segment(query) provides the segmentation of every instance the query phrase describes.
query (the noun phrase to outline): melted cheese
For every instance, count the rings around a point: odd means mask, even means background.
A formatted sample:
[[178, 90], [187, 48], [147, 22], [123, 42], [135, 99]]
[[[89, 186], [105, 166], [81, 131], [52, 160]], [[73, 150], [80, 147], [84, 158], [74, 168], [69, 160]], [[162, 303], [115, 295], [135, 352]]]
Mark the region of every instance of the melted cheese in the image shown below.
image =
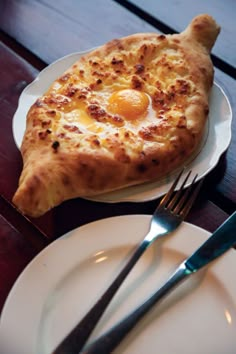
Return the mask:
[[[195, 88], [188, 75], [187, 66], [180, 52], [175, 50], [175, 45], [168, 43], [167, 36], [156, 37], [157, 43], [151, 41], [131, 49], [128, 53], [121, 50], [115, 54], [113, 53], [102, 58], [95, 55], [91, 58], [84, 57], [78, 62], [53, 84], [46, 95], [42, 99], [42, 105], [46, 105], [49, 111], [55, 110], [56, 114], [60, 113], [60, 119], [52, 119], [51, 127], [53, 135], [41, 134], [40, 139], [45, 139], [45, 136], [52, 141], [59, 139], [63, 140], [65, 145], [84, 146], [90, 141], [92, 149], [98, 149], [102, 146], [113, 152], [114, 144], [124, 144], [126, 149], [140, 151], [144, 144], [149, 145], [155, 142], [167, 143], [175, 129], [181, 128], [186, 129], [187, 125], [185, 114], [189, 101], [194, 93]], [[96, 139], [101, 144], [93, 144]]]

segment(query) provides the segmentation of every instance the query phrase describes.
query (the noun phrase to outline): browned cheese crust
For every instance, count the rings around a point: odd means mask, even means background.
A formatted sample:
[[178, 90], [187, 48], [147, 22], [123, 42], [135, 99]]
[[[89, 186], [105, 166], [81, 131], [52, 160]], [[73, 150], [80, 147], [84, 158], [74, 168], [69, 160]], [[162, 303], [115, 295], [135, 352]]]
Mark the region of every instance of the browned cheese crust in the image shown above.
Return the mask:
[[38, 217], [53, 207], [70, 198], [90, 196], [157, 179], [169, 173], [186, 162], [200, 144], [209, 110], [208, 99], [213, 82], [213, 68], [210, 56], [210, 52], [219, 32], [219, 27], [209, 15], [200, 15], [193, 20], [183, 33], [172, 35], [159, 35], [155, 33], [141, 33], [112, 41], [84, 56], [55, 81], [49, 89], [30, 109], [27, 116], [27, 126], [21, 149], [24, 166], [13, 201], [22, 212], [30, 216]]

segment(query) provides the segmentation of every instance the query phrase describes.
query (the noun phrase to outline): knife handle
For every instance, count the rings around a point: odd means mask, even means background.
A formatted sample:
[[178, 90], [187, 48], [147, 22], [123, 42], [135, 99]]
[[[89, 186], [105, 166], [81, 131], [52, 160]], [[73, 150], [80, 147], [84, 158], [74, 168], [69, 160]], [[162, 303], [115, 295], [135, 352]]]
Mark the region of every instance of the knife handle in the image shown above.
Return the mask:
[[85, 348], [85, 349], [79, 352], [82, 354], [107, 354], [112, 352], [121, 342], [125, 338], [129, 332], [143, 317], [151, 308], [172, 290], [189, 275], [192, 274], [185, 265], [185, 262], [183, 262], [172, 275], [163, 286], [156, 291], [153, 295], [140, 306], [129, 315], [126, 317], [100, 337]]

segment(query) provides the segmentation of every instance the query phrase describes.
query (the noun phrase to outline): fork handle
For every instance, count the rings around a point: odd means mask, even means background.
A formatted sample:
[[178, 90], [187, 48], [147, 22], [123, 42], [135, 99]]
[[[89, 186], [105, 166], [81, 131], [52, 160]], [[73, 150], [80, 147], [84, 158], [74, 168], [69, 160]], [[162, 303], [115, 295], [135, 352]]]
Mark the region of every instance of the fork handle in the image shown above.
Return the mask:
[[127, 276], [138, 260], [147, 248], [152, 242], [148, 240], [146, 236], [145, 239], [140, 243], [127, 263], [109, 287], [89, 311], [83, 318], [67, 336], [57, 347], [53, 352], [53, 354], [63, 354], [67, 353], [74, 354], [78, 354], [83, 347], [99, 320], [105, 311], [110, 302], [117, 291]]
[[128, 334], [137, 324], [139, 320], [141, 320], [148, 311], [165, 296], [173, 290], [176, 286], [190, 275], [191, 273], [185, 265], [184, 261], [177, 269], [164, 285], [160, 288], [149, 298], [146, 301], [130, 314], [93, 342], [80, 352], [80, 354], [110, 354], [121, 342]]

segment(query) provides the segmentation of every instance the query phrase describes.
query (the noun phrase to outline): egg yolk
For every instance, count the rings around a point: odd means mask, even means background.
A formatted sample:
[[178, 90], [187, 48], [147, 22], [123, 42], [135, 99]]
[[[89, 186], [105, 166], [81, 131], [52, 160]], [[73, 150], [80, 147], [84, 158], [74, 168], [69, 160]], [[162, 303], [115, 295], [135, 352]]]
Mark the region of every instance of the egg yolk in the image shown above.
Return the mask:
[[110, 111], [114, 114], [118, 114], [124, 117], [129, 120], [133, 120], [141, 117], [145, 115], [147, 111], [149, 104], [149, 100], [148, 96], [144, 93], [133, 89], [125, 89], [113, 93], [110, 97], [108, 101], [109, 101], [108, 107]]

